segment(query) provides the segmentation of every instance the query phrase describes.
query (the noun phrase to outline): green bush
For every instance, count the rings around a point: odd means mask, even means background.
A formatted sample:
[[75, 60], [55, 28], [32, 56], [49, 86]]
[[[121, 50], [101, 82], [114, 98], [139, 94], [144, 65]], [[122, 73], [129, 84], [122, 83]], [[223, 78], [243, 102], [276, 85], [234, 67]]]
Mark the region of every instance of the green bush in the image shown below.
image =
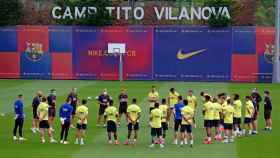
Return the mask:
[[10, 25], [15, 25], [19, 24], [22, 16], [22, 11], [23, 5], [21, 1], [19, 0], [1, 0], [0, 3], [0, 24], [1, 26]]

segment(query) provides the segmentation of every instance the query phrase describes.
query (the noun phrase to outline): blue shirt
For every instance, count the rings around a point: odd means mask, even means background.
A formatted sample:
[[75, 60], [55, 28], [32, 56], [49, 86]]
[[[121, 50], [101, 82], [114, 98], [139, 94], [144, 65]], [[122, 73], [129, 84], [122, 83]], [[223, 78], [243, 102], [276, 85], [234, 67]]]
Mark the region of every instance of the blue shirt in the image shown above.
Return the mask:
[[182, 119], [181, 110], [185, 105], [181, 102], [180, 102], [176, 104], [175, 105], [175, 119]]
[[23, 105], [24, 106], [22, 101], [20, 100], [16, 100], [14, 104], [14, 111], [17, 116], [17, 118], [19, 118], [23, 119], [24, 118], [24, 114], [23, 107], [24, 109]]
[[70, 104], [66, 103], [64, 104], [60, 107], [60, 109], [59, 114], [60, 118], [64, 118], [65, 120], [63, 121], [67, 122], [70, 122], [73, 109], [73, 108]]

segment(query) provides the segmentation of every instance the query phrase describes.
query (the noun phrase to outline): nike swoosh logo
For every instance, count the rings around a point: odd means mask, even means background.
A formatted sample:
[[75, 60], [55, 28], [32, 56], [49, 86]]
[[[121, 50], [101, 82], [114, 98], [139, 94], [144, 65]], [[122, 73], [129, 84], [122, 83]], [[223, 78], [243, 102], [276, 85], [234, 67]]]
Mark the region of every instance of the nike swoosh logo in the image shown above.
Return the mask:
[[190, 58], [201, 53], [206, 51], [208, 49], [203, 49], [195, 51], [188, 53], [183, 54], [181, 49], [180, 49], [177, 54], [177, 58], [180, 60], [182, 60]]

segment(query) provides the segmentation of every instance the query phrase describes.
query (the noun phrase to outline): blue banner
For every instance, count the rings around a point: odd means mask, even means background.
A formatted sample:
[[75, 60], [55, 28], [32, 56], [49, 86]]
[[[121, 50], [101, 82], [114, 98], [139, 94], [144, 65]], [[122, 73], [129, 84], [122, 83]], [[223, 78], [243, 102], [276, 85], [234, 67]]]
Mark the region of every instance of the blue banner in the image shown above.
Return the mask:
[[223, 29], [211, 29], [207, 27], [161, 27], [155, 28], [154, 37], [154, 79], [159, 80], [175, 80], [198, 81], [229, 81], [231, 77], [231, 53], [232, 35], [231, 28]]
[[256, 52], [256, 28], [254, 27], [233, 27], [233, 31], [232, 29], [233, 35], [233, 43], [232, 47], [233, 47], [232, 53], [237, 54], [255, 54]]

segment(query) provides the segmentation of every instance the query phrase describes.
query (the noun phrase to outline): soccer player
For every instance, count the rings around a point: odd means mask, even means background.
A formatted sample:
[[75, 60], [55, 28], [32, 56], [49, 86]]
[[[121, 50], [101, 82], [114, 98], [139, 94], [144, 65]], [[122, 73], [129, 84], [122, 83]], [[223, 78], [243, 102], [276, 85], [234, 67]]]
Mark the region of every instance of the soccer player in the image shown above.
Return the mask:
[[265, 91], [264, 94], [265, 98], [264, 99], [264, 114], [265, 124], [265, 128], [264, 130], [268, 131], [272, 131], [272, 121], [271, 116], [272, 108], [272, 104], [270, 95], [269, 91]]
[[213, 103], [210, 101], [211, 99], [212, 98], [208, 95], [206, 95], [205, 98], [205, 102], [203, 108], [204, 123], [204, 127], [206, 131], [206, 135], [207, 137], [204, 142], [204, 144], [212, 144], [212, 139], [211, 130], [214, 118], [214, 110]]
[[160, 111], [161, 110], [163, 114], [162, 120], [162, 124], [161, 122], [162, 128], [163, 144], [165, 144], [166, 132], [168, 129], [168, 109], [169, 111], [168, 106], [166, 102], [166, 100], [167, 99], [163, 98], [160, 106], [159, 107]]
[[[139, 127], [139, 121], [141, 112], [141, 108], [137, 105], [137, 101], [136, 98], [133, 98], [132, 100], [132, 104], [128, 106], [126, 115], [128, 122], [128, 132], [127, 139], [124, 144], [127, 145], [131, 144], [129, 143], [135, 144], [137, 140], [138, 133]], [[134, 133], [134, 138], [132, 142], [131, 138], [131, 135], [133, 131]]]
[[222, 107], [220, 103], [219, 103], [217, 98], [215, 98], [217, 97], [213, 98], [213, 104], [214, 116], [213, 125], [215, 128], [215, 140], [221, 141], [222, 139], [221, 135], [220, 126], [222, 111]]
[[246, 135], [246, 129], [248, 129], [248, 134], [251, 135], [252, 133], [252, 119], [254, 116], [254, 106], [251, 99], [251, 96], [246, 96], [245, 99], [246, 99], [245, 106], [245, 117], [244, 122], [245, 128], [243, 130], [243, 135]]
[[42, 95], [43, 95], [42, 91], [38, 91], [36, 94], [36, 95], [33, 99], [32, 103], [33, 115], [32, 126], [31, 131], [34, 133], [41, 131], [39, 129], [39, 119], [37, 113], [37, 109], [41, 101]]
[[[72, 119], [71, 123], [75, 122], [74, 121], [76, 109], [78, 100], [77, 88], [72, 88], [68, 96], [69, 99], [70, 97], [71, 105], [73, 108], [72, 115]], [[74, 126], [75, 125], [71, 124], [71, 128], [74, 128]]]
[[238, 94], [234, 94], [233, 100], [235, 101], [233, 101], [234, 113], [233, 123], [234, 125], [234, 136], [240, 135], [238, 136], [242, 135], [241, 122], [241, 115], [242, 103], [240, 99], [240, 96]]
[[69, 142], [67, 140], [69, 129], [71, 124], [71, 120], [73, 108], [71, 105], [71, 101], [70, 98], [67, 98], [65, 104], [64, 104], [60, 107], [59, 114], [60, 119], [61, 123], [61, 128], [60, 139], [60, 143], [63, 144], [69, 144]]
[[104, 89], [101, 94], [97, 97], [98, 102], [100, 106], [99, 107], [99, 112], [97, 122], [97, 126], [100, 126], [100, 124], [102, 117], [104, 117], [103, 122], [103, 126], [106, 127], [105, 120], [105, 118], [104, 113], [109, 104], [109, 103], [112, 99], [111, 96], [108, 95], [107, 89]]
[[[161, 124], [163, 115], [161, 110], [159, 108], [159, 103], [155, 103], [154, 105], [154, 109], [150, 112], [150, 120], [151, 132], [152, 142], [149, 147], [152, 148], [153, 148], [156, 142], [159, 142], [161, 148], [164, 148], [164, 145], [162, 139], [162, 128]], [[156, 136], [159, 139], [157, 140], [156, 141]]]
[[49, 107], [49, 120], [50, 128], [53, 132], [54, 130], [54, 128], [53, 127], [56, 114], [56, 91], [55, 89], [51, 89], [50, 92], [49, 97], [48, 95], [47, 100]]
[[159, 94], [156, 90], [155, 86], [152, 86], [152, 88], [150, 92], [148, 94], [148, 100], [150, 108], [150, 112], [154, 109], [154, 105], [157, 101], [158, 103], [159, 98]]
[[174, 116], [173, 111], [175, 104], [179, 103], [178, 102], [178, 97], [180, 94], [174, 89], [176, 88], [170, 88], [169, 94], [168, 97], [168, 106], [169, 104], [168, 118], [169, 122], [170, 120], [169, 124], [172, 128], [173, 126], [174, 120]]
[[56, 143], [56, 141], [53, 137], [53, 134], [51, 130], [50, 131], [50, 127], [48, 121], [49, 120], [48, 115], [48, 104], [45, 102], [47, 102], [47, 98], [46, 97], [42, 97], [42, 100], [37, 109], [37, 112], [39, 120], [39, 125], [41, 138], [41, 142], [44, 143], [45, 143], [45, 133], [47, 129], [47, 131], [49, 136], [50, 142], [51, 143]]
[[258, 134], [257, 127], [258, 129], [258, 121], [259, 109], [259, 105], [262, 100], [262, 99], [257, 89], [258, 88], [254, 88], [252, 91], [251, 97], [252, 97], [253, 104], [255, 109], [254, 112], [253, 123], [252, 121], [253, 125], [253, 129], [252, 134]]
[[179, 102], [176, 104], [174, 109], [173, 112], [175, 116], [174, 125], [174, 142], [173, 142], [176, 146], [178, 143], [179, 134], [178, 131], [181, 125], [182, 119], [181, 109], [185, 106], [183, 102], [183, 100], [182, 96], [178, 96], [178, 98]]
[[189, 90], [188, 93], [187, 97], [188, 103], [188, 104], [192, 109], [193, 107], [194, 113], [194, 117], [192, 118], [194, 118], [193, 122], [193, 126], [196, 127], [196, 123], [195, 118], [197, 106], [198, 104], [197, 105], [197, 100], [195, 96], [193, 94], [193, 90]]
[[[121, 119], [121, 118], [124, 113], [125, 117], [127, 115], [128, 101], [128, 96], [126, 90], [127, 89], [122, 89], [120, 94], [119, 97], [119, 115], [120, 115], [119, 119]], [[119, 125], [120, 127], [120, 122], [121, 120], [119, 120]], [[127, 118], [126, 121], [127, 122], [128, 122]]]
[[24, 106], [23, 99], [24, 99], [22, 94], [20, 94], [17, 99], [14, 104], [15, 120], [15, 125], [13, 131], [13, 140], [18, 140], [17, 135], [17, 128], [19, 132], [19, 141], [23, 141], [27, 140], [23, 137], [23, 127], [25, 114], [24, 113]]
[[228, 99], [227, 101], [227, 105], [224, 110], [223, 112], [224, 118], [224, 128], [225, 132], [224, 141], [222, 142], [226, 143], [230, 143], [234, 142], [233, 135], [232, 136], [233, 124], [233, 120], [234, 110], [235, 112], [231, 99]]
[[88, 107], [86, 106], [87, 102], [87, 100], [85, 99], [82, 100], [82, 105], [79, 106], [76, 111], [77, 122], [77, 126], [75, 127], [77, 128], [76, 135], [76, 139], [75, 144], [85, 145], [84, 144], [84, 139], [86, 128], [87, 130], [87, 126], [88, 120], [87, 122], [89, 112], [88, 111]]
[[115, 144], [116, 145], [120, 144], [119, 143], [117, 132], [117, 121], [119, 116], [117, 108], [113, 106], [113, 100], [110, 100], [109, 102], [109, 106], [110, 107], [106, 108], [104, 115], [105, 119], [107, 123], [108, 142], [110, 144], [112, 144], [112, 135], [114, 136]]
[[185, 106], [181, 109], [182, 119], [182, 124], [180, 129], [181, 135], [181, 141], [180, 146], [187, 145], [189, 139], [190, 146], [193, 147], [193, 141], [192, 128], [194, 117], [194, 109], [189, 105], [188, 104], [188, 100], [183, 100]]

